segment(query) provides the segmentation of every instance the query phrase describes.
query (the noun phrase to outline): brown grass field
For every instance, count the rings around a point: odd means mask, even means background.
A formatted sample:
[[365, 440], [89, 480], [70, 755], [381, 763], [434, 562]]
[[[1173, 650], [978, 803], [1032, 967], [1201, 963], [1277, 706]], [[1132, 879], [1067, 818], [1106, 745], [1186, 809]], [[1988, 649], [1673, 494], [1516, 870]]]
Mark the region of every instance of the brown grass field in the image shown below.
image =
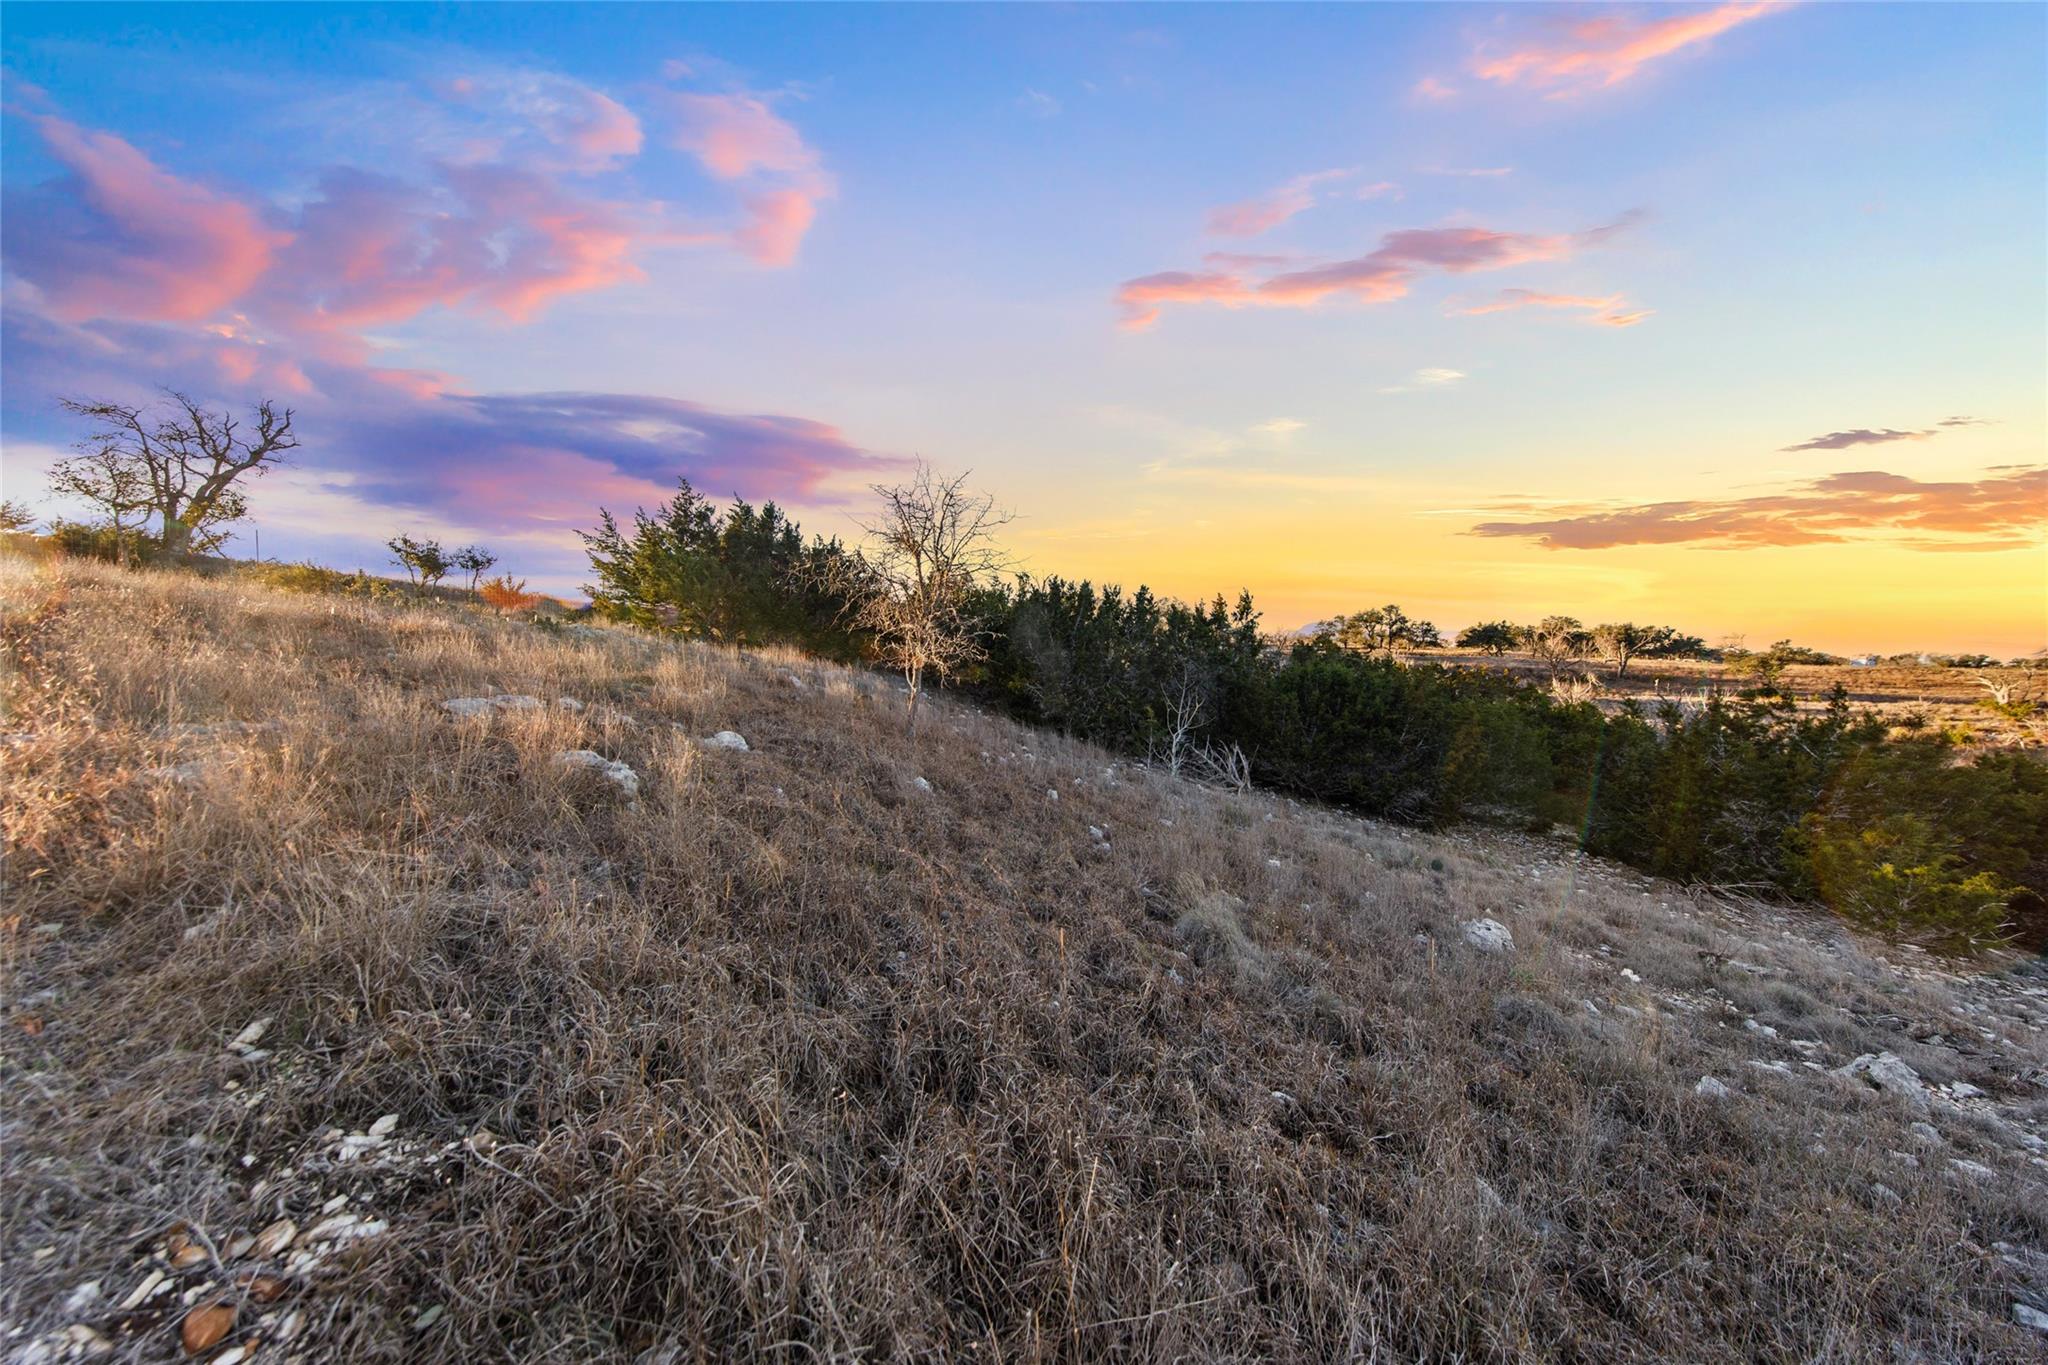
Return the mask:
[[[1272, 798], [1200, 788], [942, 700], [912, 737], [891, 683], [782, 654], [735, 654], [591, 627], [535, 627], [437, 603], [414, 607], [1, 559], [7, 699], [0, 977], [0, 1354], [14, 1361], [598, 1361], [773, 1360], [2014, 1361], [2043, 1358], [2028, 1312], [2048, 1310], [2048, 980], [2040, 964], [1994, 955], [1965, 973], [1851, 934], [1825, 917], [1677, 889], [1543, 841], [1486, 833], [1426, 836]], [[1890, 1093], [1834, 1070], [1887, 1051], [1921, 1078]], [[638, 796], [555, 755], [577, 749], [631, 766]], [[1513, 952], [1479, 952], [1459, 926], [1484, 915], [1512, 929]], [[544, 703], [459, 718], [442, 701], [503, 693]], [[719, 730], [744, 734], [748, 753], [701, 746]]]

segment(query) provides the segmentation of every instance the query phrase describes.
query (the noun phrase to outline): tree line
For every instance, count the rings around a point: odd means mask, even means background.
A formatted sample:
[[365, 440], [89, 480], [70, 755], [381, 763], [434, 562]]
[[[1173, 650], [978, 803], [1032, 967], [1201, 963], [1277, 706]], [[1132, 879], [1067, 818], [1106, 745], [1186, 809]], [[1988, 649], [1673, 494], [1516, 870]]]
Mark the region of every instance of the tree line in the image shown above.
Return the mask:
[[[865, 546], [804, 537], [779, 511], [737, 501], [721, 512], [683, 482], [676, 499], [623, 530], [607, 512], [588, 536], [597, 610], [644, 626], [738, 644], [783, 641], [847, 659], [878, 659], [906, 672], [914, 700], [928, 670], [1015, 716], [1214, 782], [1258, 785], [1421, 826], [1471, 820], [1542, 831], [1567, 826], [1583, 848], [1670, 878], [1818, 900], [1877, 930], [1960, 951], [2009, 937], [2048, 938], [2048, 768], [2021, 750], [1966, 755], [1941, 736], [1894, 738], [1872, 714], [1854, 712], [1840, 686], [1819, 712], [1801, 710], [1768, 669], [1739, 691], [1714, 690], [1698, 702], [1628, 700], [1605, 712], [1504, 673], [1403, 654], [1441, 636], [1392, 606], [1336, 618], [1278, 647], [1264, 634], [1250, 593], [1196, 604], [1069, 579], [1011, 574], [990, 541], [1001, 521], [988, 502], [922, 471], [909, 485], [886, 489]], [[1463, 633], [1547, 658], [1607, 657], [1619, 671], [1635, 658], [1699, 652], [1701, 642], [1666, 627], [1584, 626], [1560, 615], [1523, 629], [1496, 622]]]

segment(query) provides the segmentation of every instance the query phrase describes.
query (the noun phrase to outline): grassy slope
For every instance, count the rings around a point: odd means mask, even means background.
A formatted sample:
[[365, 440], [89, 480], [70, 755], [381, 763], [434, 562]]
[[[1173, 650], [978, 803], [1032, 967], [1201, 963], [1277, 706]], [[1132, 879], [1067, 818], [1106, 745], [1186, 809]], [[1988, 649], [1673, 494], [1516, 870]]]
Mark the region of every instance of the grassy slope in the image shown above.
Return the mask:
[[[676, 648], [614, 631], [552, 634], [436, 607], [412, 612], [185, 579], [3, 562], [12, 718], [6, 722], [5, 1195], [0, 1351], [80, 1323], [138, 1359], [173, 1357], [182, 1305], [227, 1294], [263, 1359], [686, 1359], [704, 1357], [1718, 1359], [2025, 1358], [2042, 1340], [2011, 1325], [2030, 1248], [2048, 1247], [2048, 1176], [2019, 1144], [2048, 1119], [2041, 987], [1893, 966], [1824, 923], [1703, 900], [1532, 841], [1424, 837], [1263, 798], [1220, 796], [949, 705], [912, 740], [886, 684], [802, 661]], [[1885, 1048], [1990, 1096], [1930, 1111], [1944, 1143], [1915, 1138], [1905, 1104], [1809, 1068]], [[273, 1303], [218, 1285], [254, 1261], [233, 1242], [284, 1214], [302, 1230]], [[183, 1220], [223, 1255], [172, 1274], [174, 1289], [123, 1312], [165, 1230]], [[500, 691], [585, 702], [458, 721], [438, 701]], [[639, 772], [638, 803], [551, 756], [593, 748]], [[1482, 913], [1512, 925], [1519, 951], [1491, 958], [1461, 943], [1458, 921]], [[322, 1207], [343, 1195], [371, 1236], [312, 1238]], [[335, 1141], [390, 1114], [396, 1131], [354, 1160]], [[274, 1019], [255, 1060], [228, 1046], [257, 1017]], [[730, 727], [754, 752], [707, 752], [692, 738]], [[1694, 1094], [1710, 1072], [1735, 1094]]]

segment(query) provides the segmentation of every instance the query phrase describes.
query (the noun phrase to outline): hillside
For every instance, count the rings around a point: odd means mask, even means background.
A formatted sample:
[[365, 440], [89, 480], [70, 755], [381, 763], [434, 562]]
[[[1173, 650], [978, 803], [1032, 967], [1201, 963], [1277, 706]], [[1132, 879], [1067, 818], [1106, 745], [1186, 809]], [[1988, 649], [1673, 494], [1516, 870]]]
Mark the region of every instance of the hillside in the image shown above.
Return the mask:
[[505, 622], [438, 603], [413, 609], [182, 577], [0, 559], [6, 614], [4, 1007], [0, 1346], [12, 1360], [527, 1360], [846, 1359], [2016, 1360], [2040, 1358], [2048, 1325], [2048, 971], [2010, 955], [1959, 970], [1852, 935], [1827, 918], [1683, 891], [1546, 841], [1495, 834], [1427, 835], [1267, 797], [1203, 789], [941, 700], [911, 737], [890, 681], [785, 656], [677, 646], [616, 629]]

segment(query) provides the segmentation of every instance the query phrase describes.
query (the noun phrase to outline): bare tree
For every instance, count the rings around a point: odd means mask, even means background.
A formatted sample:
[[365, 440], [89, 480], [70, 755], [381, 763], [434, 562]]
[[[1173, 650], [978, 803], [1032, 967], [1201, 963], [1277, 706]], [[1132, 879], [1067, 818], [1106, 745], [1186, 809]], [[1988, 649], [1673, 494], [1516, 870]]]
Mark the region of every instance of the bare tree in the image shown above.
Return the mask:
[[1631, 662], [1639, 655], [1650, 649], [1656, 642], [1656, 629], [1643, 627], [1630, 622], [1601, 624], [1592, 631], [1592, 638], [1603, 659], [1615, 667], [1617, 678], [1625, 677]]
[[1152, 746], [1151, 760], [1178, 777], [1202, 749], [1197, 737], [1203, 725], [1209, 690], [1206, 678], [1202, 677], [1192, 662], [1183, 660], [1177, 677], [1165, 699], [1164, 714], [1164, 736]]
[[215, 547], [226, 537], [225, 526], [245, 514], [246, 498], [235, 482], [246, 475], [264, 473], [299, 444], [292, 431], [293, 411], [263, 399], [251, 412], [252, 434], [229, 411], [212, 412], [181, 392], [167, 391], [167, 412], [104, 400], [61, 400], [64, 409], [100, 424], [85, 440], [88, 448], [136, 469], [149, 490], [149, 512], [160, 518], [159, 545], [168, 556], [177, 557]]
[[827, 571], [837, 580], [831, 585], [847, 595], [852, 624], [873, 634], [884, 659], [903, 676], [908, 688], [908, 724], [914, 728], [927, 673], [942, 681], [986, 655], [969, 609], [974, 590], [1007, 570], [1010, 558], [995, 543], [995, 533], [1013, 517], [996, 509], [992, 498], [966, 489], [966, 474], [944, 481], [921, 461], [908, 484], [872, 486], [883, 503], [879, 514], [863, 524], [870, 543]]
[[1534, 658], [1544, 664], [1554, 679], [1566, 666], [1584, 657], [1591, 642], [1580, 622], [1574, 618], [1559, 615], [1549, 617], [1524, 632], [1523, 647]]
[[144, 527], [155, 504], [148, 478], [142, 466], [110, 443], [81, 446], [80, 453], [58, 462], [50, 471], [49, 486], [57, 494], [76, 498], [95, 507], [111, 528], [115, 540], [117, 563], [125, 569], [129, 564], [131, 539]]

